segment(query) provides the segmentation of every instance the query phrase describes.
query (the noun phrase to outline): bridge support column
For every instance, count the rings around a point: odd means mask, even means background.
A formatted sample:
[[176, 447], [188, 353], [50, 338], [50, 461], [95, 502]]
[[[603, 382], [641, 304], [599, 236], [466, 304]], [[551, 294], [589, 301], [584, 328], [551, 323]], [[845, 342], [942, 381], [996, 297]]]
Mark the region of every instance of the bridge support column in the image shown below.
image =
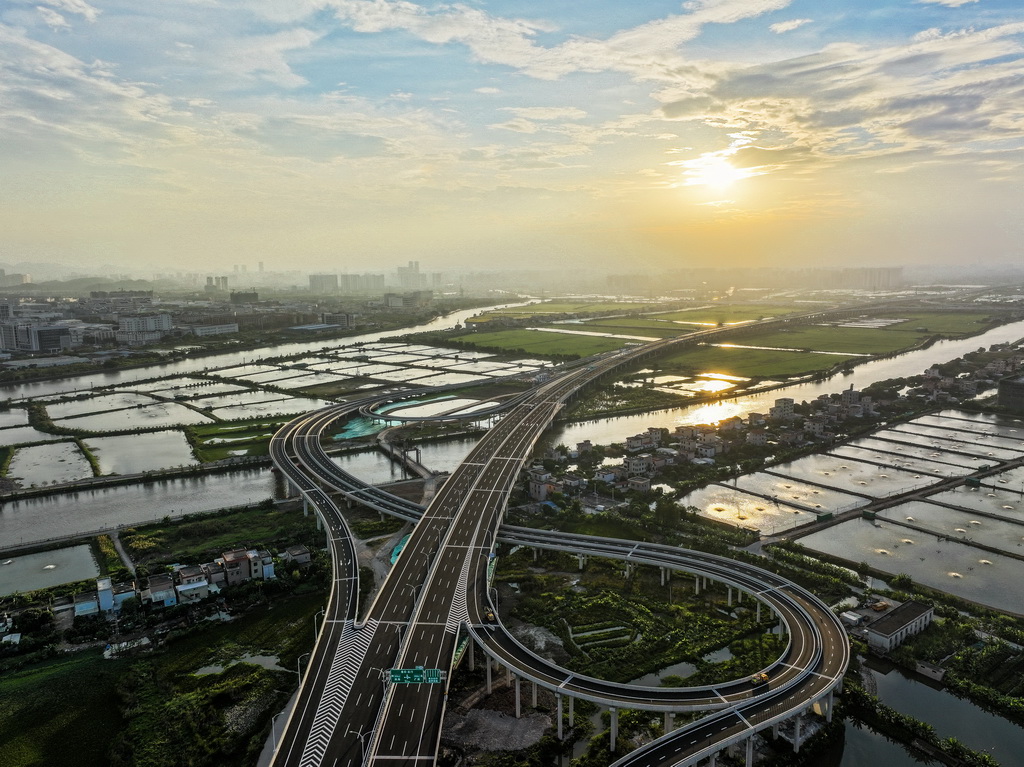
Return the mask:
[[307, 517], [309, 513], [309, 509], [308, 500], [305, 496], [302, 497], [303, 509], [303, 517]]
[[321, 517], [319, 514], [315, 514], [316, 520], [316, 526], [318, 531], [319, 531], [323, 529], [323, 525]]
[[556, 694], [557, 710], [556, 714], [557, 726], [557, 740], [563, 740], [564, 735], [563, 728], [563, 710], [562, 695], [557, 693]]
[[694, 587], [694, 594], [699, 596], [700, 592], [700, 576], [695, 576]]
[[673, 712], [664, 712], [664, 724], [663, 726], [664, 732], [666, 735], [674, 729], [674, 716]]
[[488, 654], [486, 661], [486, 691], [489, 696], [492, 692], [492, 659]]
[[660, 570], [660, 585], [665, 587], [666, 583], [666, 568], [662, 567]]
[[568, 720], [569, 726], [571, 729], [574, 725], [574, 703], [575, 697], [570, 696], [568, 700]]
[[469, 669], [471, 672], [475, 671], [475, 648], [476, 644], [474, 640], [470, 640], [468, 648], [468, 659]]
[[755, 621], [759, 623], [761, 620], [761, 603], [758, 599], [756, 606], [756, 612]]
[[801, 728], [802, 722], [802, 714], [797, 714], [794, 724], [794, 736], [793, 745], [794, 753], [798, 753], [800, 749], [802, 738]]
[[515, 715], [517, 719], [521, 718], [521, 678], [516, 675], [515, 682]]
[[737, 603], [740, 604], [743, 602], [743, 591], [739, 589], [737, 589]]
[[830, 690], [825, 699], [824, 705], [825, 709], [825, 717], [827, 722], [831, 723], [833, 715], [834, 699], [834, 692]]
[[717, 767], [717, 762], [718, 752], [716, 752], [711, 755], [709, 763], [709, 767]]
[[538, 705], [538, 686], [536, 682], [532, 682], [532, 706], [535, 710]]
[[513, 682], [513, 678], [512, 669], [506, 665], [506, 685], [511, 686]]
[[773, 739], [777, 739], [779, 736], [779, 724], [777, 723], [772, 726], [771, 730], [772, 734]]
[[618, 713], [616, 708], [609, 708], [610, 718], [610, 739], [609, 744], [610, 751], [615, 752], [618, 733]]
[[727, 603], [731, 608], [733, 605], [733, 590], [730, 585], [728, 588], [728, 599]]
[[753, 763], [753, 747], [754, 741], [752, 735], [746, 740], [745, 759], [745, 767], [752, 767]]
[[537, 562], [539, 554], [539, 549], [535, 548], [533, 548], [533, 562]]
[[346, 508], [350, 509], [354, 507], [354, 503], [351, 498], [346, 497], [345, 501], [346, 505]]
[[579, 568], [580, 571], [583, 571], [586, 563], [586, 556], [581, 554], [577, 556]]

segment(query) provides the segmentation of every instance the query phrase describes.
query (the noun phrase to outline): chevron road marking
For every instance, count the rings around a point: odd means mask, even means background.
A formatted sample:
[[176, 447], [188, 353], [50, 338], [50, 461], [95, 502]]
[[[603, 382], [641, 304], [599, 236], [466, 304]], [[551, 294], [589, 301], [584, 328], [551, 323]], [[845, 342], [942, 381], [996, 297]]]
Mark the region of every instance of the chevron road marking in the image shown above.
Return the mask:
[[355, 679], [355, 673], [360, 667], [360, 662], [373, 640], [377, 626], [377, 621], [368, 621], [361, 630], [356, 631], [351, 621], [344, 621], [345, 626], [331, 665], [326, 684], [299, 762], [300, 767], [320, 767]]

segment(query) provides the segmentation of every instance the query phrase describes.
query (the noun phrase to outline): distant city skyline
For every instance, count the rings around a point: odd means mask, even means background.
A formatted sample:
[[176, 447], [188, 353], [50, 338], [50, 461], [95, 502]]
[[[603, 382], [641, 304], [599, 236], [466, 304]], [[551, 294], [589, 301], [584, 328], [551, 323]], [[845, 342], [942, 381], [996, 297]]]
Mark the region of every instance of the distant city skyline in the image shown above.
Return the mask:
[[83, 271], [100, 263], [129, 271], [231, 273], [233, 265], [265, 263], [268, 271], [385, 272], [415, 259], [431, 270], [551, 267], [646, 273], [711, 266], [980, 266], [1019, 263], [1024, 232], [1024, 11], [1015, 0], [910, 0], [883, 2], [780, 0], [549, 4], [530, 0], [452, 4], [398, 0], [209, 1], [142, 4], [120, 0], [2, 0], [0, 15], [0, 262], [24, 265], [62, 263]]

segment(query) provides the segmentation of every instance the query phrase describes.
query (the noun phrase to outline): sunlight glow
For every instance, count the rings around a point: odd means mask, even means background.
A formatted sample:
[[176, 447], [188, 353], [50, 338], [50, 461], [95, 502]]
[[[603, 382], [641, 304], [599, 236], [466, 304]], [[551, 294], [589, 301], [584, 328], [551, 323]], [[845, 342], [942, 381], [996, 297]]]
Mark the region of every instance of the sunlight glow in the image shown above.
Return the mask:
[[709, 154], [684, 164], [684, 185], [689, 186], [703, 185], [719, 190], [724, 190], [737, 181], [757, 175], [755, 170], [734, 167], [727, 159], [719, 154]]

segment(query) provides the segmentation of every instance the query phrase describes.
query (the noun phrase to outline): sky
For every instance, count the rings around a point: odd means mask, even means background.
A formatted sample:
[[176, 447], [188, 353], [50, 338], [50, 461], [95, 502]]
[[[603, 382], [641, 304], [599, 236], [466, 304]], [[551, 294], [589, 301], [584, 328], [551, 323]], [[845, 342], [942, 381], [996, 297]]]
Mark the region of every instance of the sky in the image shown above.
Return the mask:
[[429, 2], [408, 0], [0, 0], [0, 261], [211, 272], [264, 261], [267, 269], [382, 271], [415, 258], [426, 269], [574, 268], [627, 273], [708, 266], [865, 266], [1021, 263], [1024, 228], [1024, 7], [1019, 0], [696, 0], [692, 2], [585, 0]]

